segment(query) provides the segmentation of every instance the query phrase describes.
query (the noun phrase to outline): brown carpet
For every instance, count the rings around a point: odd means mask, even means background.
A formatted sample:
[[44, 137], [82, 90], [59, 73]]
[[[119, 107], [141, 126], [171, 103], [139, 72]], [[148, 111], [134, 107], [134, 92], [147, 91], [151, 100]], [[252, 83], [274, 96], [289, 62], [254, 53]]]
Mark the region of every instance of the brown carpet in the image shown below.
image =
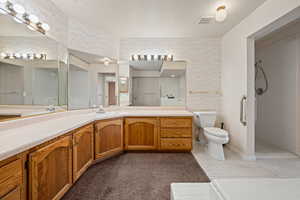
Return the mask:
[[191, 154], [187, 153], [127, 153], [105, 161], [93, 166], [83, 175], [63, 198], [63, 200], [170, 200], [170, 184], [176, 182], [209, 182], [208, 177]]

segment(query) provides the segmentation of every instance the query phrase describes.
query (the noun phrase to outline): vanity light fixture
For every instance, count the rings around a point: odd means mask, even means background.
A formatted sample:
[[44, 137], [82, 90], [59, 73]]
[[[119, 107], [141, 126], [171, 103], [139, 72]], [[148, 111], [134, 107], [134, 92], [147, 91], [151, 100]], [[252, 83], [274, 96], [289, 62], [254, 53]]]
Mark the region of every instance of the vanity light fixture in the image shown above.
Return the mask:
[[167, 61], [172, 61], [174, 60], [174, 56], [172, 54], [166, 55], [140, 55], [134, 54], [136, 55], [132, 55], [130, 58], [131, 61], [149, 61], [156, 60], [160, 61], [158, 60]]
[[226, 20], [228, 14], [226, 8], [226, 6], [224, 5], [220, 5], [222, 6], [217, 7], [216, 12], [216, 20], [217, 22], [221, 22], [225, 21], [225, 18]]
[[27, 59], [34, 60], [46, 60], [47, 56], [46, 54], [27, 53], [7, 53], [3, 52], [0, 54], [2, 59], [18, 59], [29, 60]]
[[2, 14], [6, 14], [11, 15], [16, 22], [26, 24], [29, 29], [32, 30], [40, 32], [43, 34], [47, 34], [45, 33], [50, 30], [50, 26], [49, 25], [45, 23], [40, 21], [38, 17], [32, 14], [26, 13], [26, 11], [24, 7], [22, 5], [18, 4], [14, 4], [7, 0], [0, 0], [0, 13]]

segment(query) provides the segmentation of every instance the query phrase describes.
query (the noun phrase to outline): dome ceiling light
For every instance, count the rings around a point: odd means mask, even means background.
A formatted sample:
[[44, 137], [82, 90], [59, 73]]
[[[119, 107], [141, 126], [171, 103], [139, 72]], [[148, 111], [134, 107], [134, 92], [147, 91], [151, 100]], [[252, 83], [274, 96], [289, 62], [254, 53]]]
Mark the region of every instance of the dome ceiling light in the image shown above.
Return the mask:
[[22, 5], [18, 4], [14, 4], [7, 0], [0, 0], [0, 14], [9, 15], [13, 17], [13, 18], [16, 22], [26, 24], [29, 29], [32, 30], [37, 31], [43, 34], [47, 34], [45, 33], [50, 30], [50, 26], [49, 25], [45, 23], [40, 21], [38, 17], [32, 14], [26, 13], [26, 11], [24, 7]]
[[226, 6], [224, 5], [220, 5], [222, 6], [217, 7], [216, 12], [216, 21], [219, 22], [224, 22], [227, 17], [228, 13], [227, 12]]

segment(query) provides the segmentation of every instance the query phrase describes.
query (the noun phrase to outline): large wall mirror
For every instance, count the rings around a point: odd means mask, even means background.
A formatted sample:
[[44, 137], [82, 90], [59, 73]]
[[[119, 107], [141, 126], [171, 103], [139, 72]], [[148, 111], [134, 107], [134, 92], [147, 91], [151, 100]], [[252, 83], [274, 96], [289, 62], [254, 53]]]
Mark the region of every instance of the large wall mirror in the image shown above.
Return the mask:
[[140, 55], [135, 59], [133, 59], [127, 63], [120, 63], [120, 75], [119, 79], [120, 83], [120, 106], [139, 106], [146, 107], [144, 106], [155, 107], [184, 107], [186, 104], [186, 71], [187, 63], [184, 61], [167, 60], [155, 58], [155, 56]]
[[101, 106], [105, 107], [109, 107], [118, 106], [119, 104], [118, 89], [119, 91], [118, 80], [118, 65], [116, 61], [102, 56], [79, 51], [73, 49], [69, 49], [69, 90], [68, 107], [70, 110], [79, 109], [95, 108]]
[[0, 120], [17, 117], [21, 117], [31, 115], [47, 113], [59, 110], [63, 110], [67, 108], [67, 83], [68, 73], [67, 60], [68, 56], [67, 49], [55, 41], [40, 33], [29, 29], [26, 25], [18, 23], [10, 16], [6, 15], [0, 15], [0, 22], [1, 26], [0, 33], [0, 114]]

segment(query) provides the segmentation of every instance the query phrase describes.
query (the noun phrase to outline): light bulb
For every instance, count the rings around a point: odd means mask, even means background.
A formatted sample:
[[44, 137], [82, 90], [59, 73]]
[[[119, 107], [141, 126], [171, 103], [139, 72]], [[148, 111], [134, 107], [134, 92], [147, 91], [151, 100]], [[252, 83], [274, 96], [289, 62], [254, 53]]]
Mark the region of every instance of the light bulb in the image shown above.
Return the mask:
[[7, 54], [2, 52], [1, 54], [1, 58], [3, 58], [7, 57]]
[[32, 31], [36, 31], [35, 30], [32, 26], [28, 25], [27, 24], [27, 28]]
[[48, 24], [44, 23], [42, 23], [41, 26], [41, 28], [45, 30], [45, 31], [49, 31], [50, 30], [50, 26]]
[[0, 5], [0, 14], [7, 15], [7, 12], [3, 9], [2, 8]]
[[19, 4], [14, 4], [16, 5], [12, 5], [14, 6], [12, 7], [14, 11], [18, 14], [24, 14], [25, 12], [25, 8]]
[[27, 54], [25, 53], [23, 53], [22, 56], [23, 59], [27, 59]]
[[107, 66], [111, 63], [107, 60], [105, 60], [104, 63], [105, 66]]
[[42, 54], [36, 54], [35, 57], [39, 59], [43, 58], [42, 57]]
[[23, 16], [21, 14], [17, 14], [13, 19], [18, 23], [23, 23], [22, 18]]
[[135, 55], [133, 56], [134, 60], [138, 60], [138, 55]]
[[157, 60], [158, 59], [158, 55], [154, 55], [154, 60]]
[[17, 58], [21, 58], [21, 54], [19, 53], [15, 53], [15, 57]]
[[147, 60], [150, 61], [151, 61], [152, 57], [151, 55], [147, 55]]
[[217, 22], [221, 22], [225, 21], [225, 20], [227, 17], [227, 13], [226, 6], [222, 5], [224, 6], [219, 6], [216, 11], [216, 20]]
[[39, 18], [36, 16], [31, 14], [28, 16], [28, 20], [29, 19], [31, 23], [37, 24], [39, 22]]

